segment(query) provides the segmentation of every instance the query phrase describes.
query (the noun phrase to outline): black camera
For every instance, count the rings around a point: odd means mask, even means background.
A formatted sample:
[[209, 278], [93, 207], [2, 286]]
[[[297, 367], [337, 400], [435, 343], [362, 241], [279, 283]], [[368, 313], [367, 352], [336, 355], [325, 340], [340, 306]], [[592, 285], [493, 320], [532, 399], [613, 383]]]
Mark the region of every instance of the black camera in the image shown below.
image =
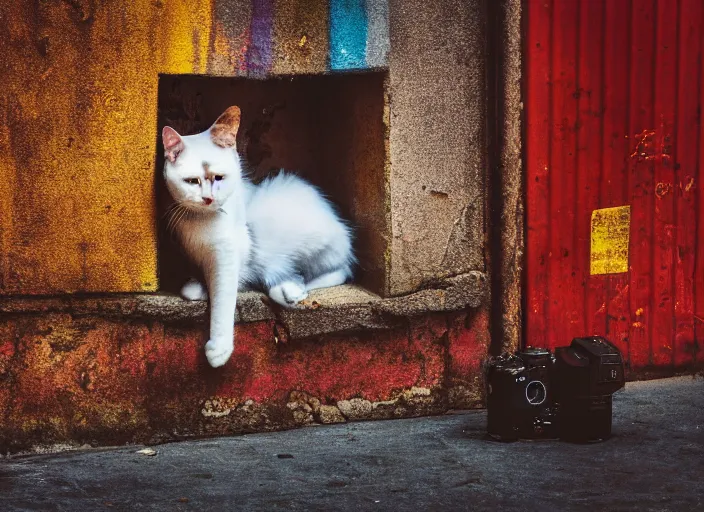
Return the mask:
[[570, 346], [556, 348], [554, 354], [547, 349], [529, 348], [514, 354], [505, 354], [490, 361], [487, 376], [487, 394], [488, 432], [491, 437], [503, 440], [515, 440], [519, 438], [560, 438], [579, 442], [606, 439], [611, 435], [612, 415], [612, 395], [625, 385], [623, 358], [618, 349], [604, 337], [595, 337], [574, 338]]

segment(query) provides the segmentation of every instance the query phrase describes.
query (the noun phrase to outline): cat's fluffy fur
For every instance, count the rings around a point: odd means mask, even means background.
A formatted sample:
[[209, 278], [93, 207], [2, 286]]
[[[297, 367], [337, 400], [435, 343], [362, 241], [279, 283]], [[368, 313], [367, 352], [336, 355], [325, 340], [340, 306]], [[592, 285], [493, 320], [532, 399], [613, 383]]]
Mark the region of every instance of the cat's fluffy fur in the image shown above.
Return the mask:
[[210, 298], [211, 313], [210, 338], [205, 347], [207, 359], [213, 368], [225, 364], [233, 351], [235, 311], [238, 287], [250, 286], [262, 289], [276, 302], [284, 306], [291, 306], [306, 298], [308, 290], [341, 284], [351, 277], [354, 260], [350, 230], [316, 188], [295, 175], [282, 172], [255, 186], [244, 178], [235, 145], [240, 116], [239, 107], [229, 107], [208, 131], [183, 137], [170, 127], [165, 127], [162, 134], [166, 159], [164, 174], [167, 187], [175, 202], [170, 223], [188, 254], [203, 271], [207, 287], [194, 280], [188, 281], [181, 291], [184, 297], [191, 300]]

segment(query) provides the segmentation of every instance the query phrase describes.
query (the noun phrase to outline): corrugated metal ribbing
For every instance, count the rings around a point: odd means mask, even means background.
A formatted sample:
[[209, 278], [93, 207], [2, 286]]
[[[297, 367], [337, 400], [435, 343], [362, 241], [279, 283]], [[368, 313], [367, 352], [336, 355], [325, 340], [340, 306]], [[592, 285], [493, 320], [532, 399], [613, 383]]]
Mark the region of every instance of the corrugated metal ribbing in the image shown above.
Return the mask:
[[[526, 147], [527, 193], [526, 344], [555, 347], [566, 344], [576, 335], [601, 334], [615, 342], [628, 357], [631, 367], [686, 365], [703, 357], [697, 353], [704, 342], [704, 209], [701, 205], [703, 173], [699, 152], [704, 145], [704, 134], [700, 125], [700, 111], [704, 96], [701, 58], [704, 8], [700, 0], [545, 0], [526, 2]], [[619, 268], [618, 223], [626, 222], [628, 257]], [[595, 209], [630, 207], [606, 211], [601, 218], [613, 218], [598, 229], [592, 217]], [[596, 244], [615, 264], [594, 265]]]

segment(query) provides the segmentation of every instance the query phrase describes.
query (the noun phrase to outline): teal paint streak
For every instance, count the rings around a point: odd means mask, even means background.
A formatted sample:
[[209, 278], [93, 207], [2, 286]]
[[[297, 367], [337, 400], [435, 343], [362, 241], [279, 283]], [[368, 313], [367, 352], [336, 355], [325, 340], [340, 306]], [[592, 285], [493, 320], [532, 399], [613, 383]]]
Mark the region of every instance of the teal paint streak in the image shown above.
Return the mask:
[[330, 70], [346, 70], [366, 68], [367, 20], [365, 5], [365, 0], [330, 0]]

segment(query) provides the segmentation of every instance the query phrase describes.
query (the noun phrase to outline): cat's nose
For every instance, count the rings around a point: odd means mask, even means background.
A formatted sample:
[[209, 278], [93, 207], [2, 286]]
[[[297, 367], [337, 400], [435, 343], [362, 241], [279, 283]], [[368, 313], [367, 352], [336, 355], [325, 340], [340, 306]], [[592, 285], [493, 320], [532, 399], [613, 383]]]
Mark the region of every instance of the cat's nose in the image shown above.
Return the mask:
[[203, 197], [203, 201], [205, 205], [209, 205], [212, 204], [213, 200], [212, 198], [207, 197]]

